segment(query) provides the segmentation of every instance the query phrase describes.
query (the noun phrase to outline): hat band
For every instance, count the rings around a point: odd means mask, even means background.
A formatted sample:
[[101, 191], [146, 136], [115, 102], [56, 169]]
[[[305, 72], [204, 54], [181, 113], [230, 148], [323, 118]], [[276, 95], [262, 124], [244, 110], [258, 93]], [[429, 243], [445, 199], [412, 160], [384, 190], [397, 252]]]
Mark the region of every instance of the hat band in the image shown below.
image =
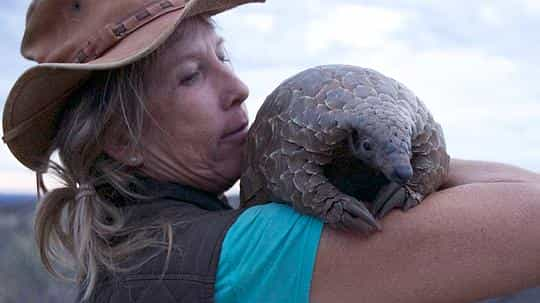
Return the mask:
[[85, 63], [96, 59], [119, 42], [128, 35], [142, 26], [165, 14], [185, 8], [187, 0], [164, 0], [149, 5], [141, 9], [131, 16], [121, 22], [107, 25], [94, 36], [88, 40], [84, 47], [75, 52], [75, 56], [72, 62], [79, 63]]

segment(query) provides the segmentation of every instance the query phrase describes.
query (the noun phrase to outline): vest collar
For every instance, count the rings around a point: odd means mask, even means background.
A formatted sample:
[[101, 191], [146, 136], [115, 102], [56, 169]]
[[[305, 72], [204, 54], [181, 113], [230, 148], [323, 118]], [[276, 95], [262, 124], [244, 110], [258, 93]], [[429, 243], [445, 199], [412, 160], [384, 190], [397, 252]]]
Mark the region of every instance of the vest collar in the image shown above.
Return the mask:
[[228, 204], [226, 197], [224, 195], [220, 195], [202, 190], [189, 186], [173, 182], [166, 182], [160, 181], [147, 177], [138, 175], [137, 178], [142, 186], [132, 187], [132, 190], [139, 194], [153, 197], [152, 199], [146, 200], [139, 199], [135, 200], [129, 199], [120, 199], [120, 201], [116, 200], [117, 206], [122, 207], [154, 203], [166, 200], [170, 201], [172, 200], [191, 204], [203, 209], [211, 211], [228, 210], [232, 209]]

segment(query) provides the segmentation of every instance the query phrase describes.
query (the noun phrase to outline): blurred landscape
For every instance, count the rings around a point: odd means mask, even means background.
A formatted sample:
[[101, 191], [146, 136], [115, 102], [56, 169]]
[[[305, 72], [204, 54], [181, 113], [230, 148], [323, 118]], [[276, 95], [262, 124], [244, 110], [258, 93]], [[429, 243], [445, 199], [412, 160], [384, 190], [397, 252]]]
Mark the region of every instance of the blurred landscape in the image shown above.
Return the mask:
[[0, 195], [0, 282], [0, 303], [38, 302], [49, 303], [55, 303], [74, 302], [75, 290], [67, 284], [52, 279], [41, 265], [34, 242], [32, 224], [35, 206], [35, 197], [22, 195]]
[[[57, 303], [74, 302], [76, 294], [75, 290], [71, 285], [52, 279], [42, 266], [39, 260], [33, 237], [32, 224], [35, 206], [35, 197], [22, 195], [0, 195], [0, 303]], [[515, 295], [503, 298], [487, 300], [480, 303], [540, 303], [540, 288], [523, 291]], [[230, 196], [228, 201], [236, 206], [238, 202], [238, 196]]]

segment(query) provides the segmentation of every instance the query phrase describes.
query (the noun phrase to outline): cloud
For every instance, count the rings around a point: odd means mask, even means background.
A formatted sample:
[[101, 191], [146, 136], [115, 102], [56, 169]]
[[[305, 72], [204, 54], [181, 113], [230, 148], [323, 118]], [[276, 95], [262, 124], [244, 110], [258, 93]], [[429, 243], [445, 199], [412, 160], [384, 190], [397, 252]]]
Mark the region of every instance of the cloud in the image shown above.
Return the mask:
[[481, 20], [487, 25], [498, 27], [502, 26], [504, 22], [503, 18], [502, 13], [500, 10], [495, 7], [491, 6], [484, 6], [486, 7], [481, 7], [479, 10], [479, 15]]
[[523, 10], [527, 13], [532, 15], [536, 15], [540, 14], [540, 2], [536, 0], [521, 0], [517, 2], [519, 2], [521, 3]]
[[[264, 98], [283, 80], [308, 67], [330, 63], [345, 63], [374, 68], [402, 82], [416, 93], [428, 106], [444, 127], [449, 149], [455, 157], [502, 161], [530, 168], [540, 172], [540, 87], [537, 82], [540, 77], [540, 43], [537, 30], [540, 26], [540, 2], [535, 0], [451, 1], [336, 0], [331, 2], [319, 0], [299, 0], [295, 1], [268, 1], [264, 4], [246, 5], [216, 16], [219, 31], [225, 38], [236, 72], [250, 86], [251, 95], [247, 102], [252, 122]], [[30, 63], [20, 58], [19, 49], [27, 1], [8, 0], [0, 3], [0, 32], [4, 42], [0, 47], [0, 97], [4, 97], [15, 80]], [[23, 188], [15, 182], [28, 182], [27, 188], [33, 188], [33, 177], [26, 177], [23, 167], [14, 160], [4, 144], [0, 149], [0, 180], [13, 181], [14, 187]], [[2, 179], [3, 172], [14, 172], [13, 178]]]
[[306, 50], [310, 52], [316, 52], [328, 48], [337, 43], [340, 47], [363, 48], [382, 48], [388, 40], [388, 36], [400, 29], [405, 21], [406, 17], [404, 13], [398, 11], [377, 7], [346, 4], [348, 5], [338, 5], [333, 8], [328, 10], [324, 16], [312, 20], [305, 31]]
[[0, 193], [30, 193], [35, 192], [36, 188], [35, 179], [35, 175], [31, 171], [27, 170], [8, 170], [4, 169], [0, 171]]
[[30, 62], [22, 58], [20, 54], [20, 44], [24, 30], [26, 6], [30, 2], [26, 0], [22, 1], [5, 1], [0, 4], [0, 35], [2, 38], [2, 44], [0, 44], [0, 69], [3, 73], [0, 73], [0, 104], [3, 104], [9, 91], [17, 78], [22, 72], [26, 68], [30, 65]]
[[[0, 193], [22, 193], [26, 194], [31, 193], [36, 193], [36, 178], [35, 173], [27, 169], [28, 170], [15, 169], [17, 170], [7, 170], [3, 169], [5, 170], [0, 170]], [[45, 175], [44, 180], [45, 184], [48, 189], [51, 189], [59, 187], [61, 183], [57, 179], [56, 177], [49, 175]]]
[[[414, 5], [402, 6], [394, 2], [352, 1], [339, 1], [325, 11], [313, 9], [305, 13], [300, 22], [291, 20], [283, 13], [276, 13], [275, 24], [290, 24], [286, 32], [279, 27], [264, 35], [264, 42], [255, 39], [253, 43], [245, 43], [235, 61], [239, 62], [238, 71], [250, 85], [253, 92], [248, 104], [252, 116], [264, 98], [280, 81], [309, 66], [328, 63], [345, 63], [374, 68], [404, 83], [421, 97], [444, 127], [450, 151], [458, 157], [508, 162], [540, 171], [540, 162], [535, 155], [540, 154], [540, 143], [537, 135], [540, 130], [540, 92], [536, 83], [539, 76], [537, 55], [531, 56], [530, 50], [538, 47], [535, 36], [527, 30], [531, 21], [523, 17], [524, 11], [509, 10], [505, 3], [494, 1], [490, 5], [471, 3], [468, 10], [463, 10], [464, 1], [427, 4], [418, 0]], [[238, 24], [231, 28], [225, 21], [232, 43], [243, 41], [246, 35], [252, 37], [246, 27], [241, 31], [244, 35], [235, 35]], [[281, 5], [273, 5], [270, 10], [279, 10]]]
[[264, 33], [270, 32], [273, 29], [274, 17], [270, 15], [266, 14], [256, 14], [252, 13], [254, 14], [247, 14], [244, 18], [246, 25], [251, 26], [252, 26], [258, 31]]
[[[3, 1], [0, 5], [0, 33], [3, 42], [0, 46], [0, 85], [0, 104], [3, 105], [11, 88], [18, 77], [31, 63], [20, 56], [19, 49], [24, 29], [26, 8], [30, 1]], [[32, 190], [32, 181], [36, 178], [31, 176], [31, 172], [23, 167], [11, 154], [7, 146], [1, 142], [0, 147], [0, 192], [8, 192], [11, 190], [17, 192], [27, 192]], [[3, 129], [0, 134], [3, 134]]]

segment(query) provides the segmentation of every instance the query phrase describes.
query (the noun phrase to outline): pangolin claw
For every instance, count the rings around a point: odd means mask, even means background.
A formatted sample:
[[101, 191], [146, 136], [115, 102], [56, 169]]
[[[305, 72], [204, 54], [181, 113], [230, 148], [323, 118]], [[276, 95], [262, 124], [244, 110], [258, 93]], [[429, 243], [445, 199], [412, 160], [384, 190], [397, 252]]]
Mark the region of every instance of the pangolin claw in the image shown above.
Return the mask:
[[385, 186], [378, 192], [377, 196], [373, 202], [372, 207], [372, 212], [377, 219], [383, 218], [386, 214], [394, 208], [399, 207], [403, 207], [408, 195], [406, 189], [402, 186], [396, 183], [392, 182]]
[[343, 202], [343, 216], [342, 220], [345, 227], [356, 230], [365, 231], [363, 232], [379, 231], [381, 230], [381, 226], [369, 211], [367, 207], [360, 201], [351, 199]]
[[342, 226], [337, 226], [335, 227], [341, 228], [345, 230], [351, 230], [356, 232], [360, 232], [366, 234], [370, 234], [376, 231], [380, 231], [380, 227], [374, 227], [370, 225], [364, 221], [357, 218], [353, 218], [350, 214], [345, 213], [343, 216], [342, 222]]

